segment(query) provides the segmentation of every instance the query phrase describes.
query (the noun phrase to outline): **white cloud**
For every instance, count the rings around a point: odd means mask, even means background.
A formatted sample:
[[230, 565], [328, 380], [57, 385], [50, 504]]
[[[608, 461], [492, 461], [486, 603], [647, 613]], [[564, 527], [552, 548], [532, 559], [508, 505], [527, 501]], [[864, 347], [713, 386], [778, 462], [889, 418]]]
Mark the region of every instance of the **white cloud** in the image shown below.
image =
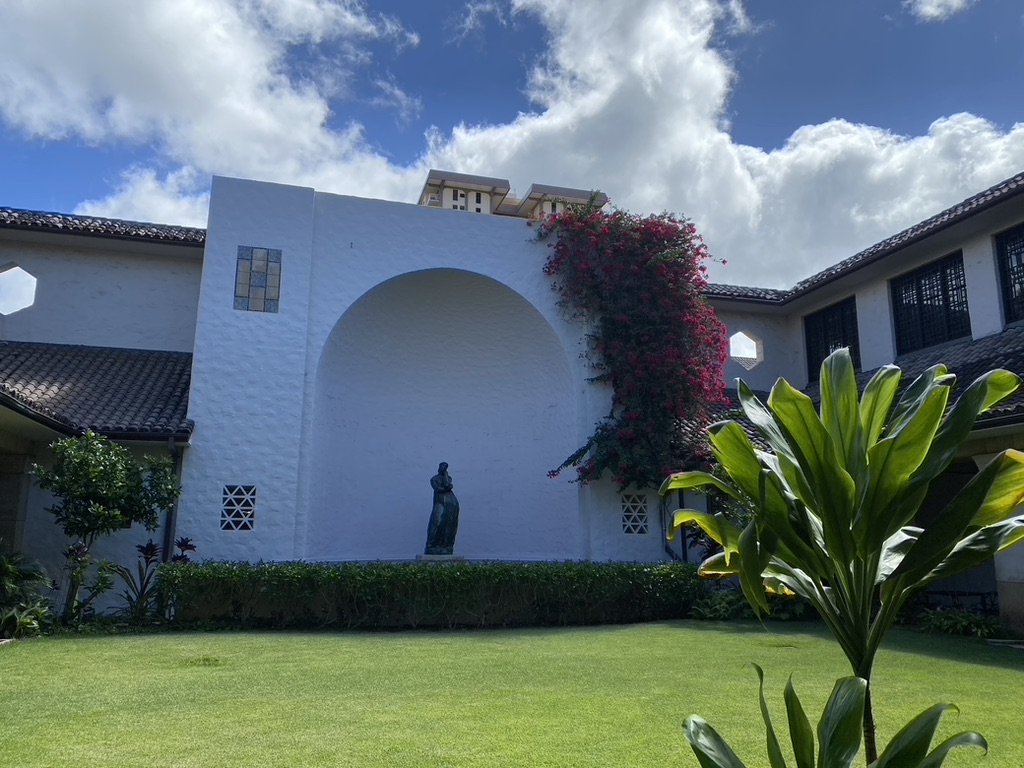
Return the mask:
[[964, 11], [976, 1], [974, 0], [904, 0], [904, 4], [910, 11], [914, 15], [921, 20], [928, 22], [943, 21], [955, 15]]
[[75, 208], [75, 214], [110, 217], [136, 221], [163, 223], [167, 222], [196, 227], [206, 227], [209, 198], [209, 176], [203, 175], [190, 168], [182, 168], [167, 174], [160, 179], [154, 170], [146, 168], [132, 168], [123, 173], [119, 188], [111, 195], [101, 200], [89, 200], [83, 202]]
[[376, 80], [374, 84], [380, 93], [370, 102], [376, 106], [390, 108], [395, 110], [401, 123], [406, 123], [418, 117], [422, 109], [422, 102], [420, 98], [409, 95], [400, 87], [393, 77]]
[[[736, 144], [723, 126], [735, 75], [731, 62], [711, 46], [717, 31], [751, 29], [741, 0], [516, 0], [496, 7], [504, 19], [527, 13], [545, 26], [547, 51], [527, 74], [527, 91], [535, 109], [494, 125], [459, 125], [448, 134], [429, 130], [420, 160], [408, 167], [396, 166], [377, 152], [359, 124], [341, 121], [347, 68], [358, 68], [368, 55], [365, 40], [388, 41], [397, 49], [415, 40], [396, 19], [371, 16], [360, 3], [337, 0], [199, 0], [99, 1], [85, 5], [38, 0], [8, 9], [0, 33], [7, 66], [0, 68], [0, 118], [31, 136], [156, 145], [165, 171], [131, 168], [109, 198], [83, 204], [81, 211], [132, 218], [201, 224], [211, 172], [307, 185], [327, 191], [412, 201], [429, 166], [510, 178], [521, 192], [531, 182], [602, 189], [618, 204], [635, 211], [679, 210], [694, 219], [716, 256], [730, 260], [728, 268], [712, 267], [714, 279], [739, 284], [786, 286], [1024, 168], [1024, 124], [1004, 130], [970, 114], [939, 117], [924, 136], [904, 137], [879, 128], [836, 120], [797, 129], [784, 146], [772, 152]], [[378, 81], [380, 103], [410, 115], [422, 105], [393, 78]], [[289, 45], [321, 43], [322, 67], [295, 74]]]
[[465, 3], [462, 15], [454, 24], [455, 28], [455, 35], [452, 42], [461, 42], [471, 35], [481, 32], [485, 26], [487, 17], [492, 15], [501, 26], [506, 26], [507, 22], [505, 10], [505, 3], [498, 0], [475, 0]]

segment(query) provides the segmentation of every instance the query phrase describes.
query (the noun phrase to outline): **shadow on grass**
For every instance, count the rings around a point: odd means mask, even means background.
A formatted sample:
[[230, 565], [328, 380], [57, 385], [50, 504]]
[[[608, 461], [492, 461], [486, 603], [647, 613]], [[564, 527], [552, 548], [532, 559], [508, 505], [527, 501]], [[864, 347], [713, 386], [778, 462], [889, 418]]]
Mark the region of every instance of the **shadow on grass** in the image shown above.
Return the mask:
[[[882, 645], [882, 652], [911, 654], [964, 663], [999, 667], [1010, 670], [1024, 672], [1024, 650], [992, 645], [978, 638], [931, 634], [916, 630], [897, 627], [890, 631]], [[822, 623], [814, 621], [768, 622], [761, 624], [755, 621], [710, 622], [688, 620], [665, 623], [688, 632], [697, 632], [785, 636], [794, 634], [811, 635], [832, 641], [832, 636]]]

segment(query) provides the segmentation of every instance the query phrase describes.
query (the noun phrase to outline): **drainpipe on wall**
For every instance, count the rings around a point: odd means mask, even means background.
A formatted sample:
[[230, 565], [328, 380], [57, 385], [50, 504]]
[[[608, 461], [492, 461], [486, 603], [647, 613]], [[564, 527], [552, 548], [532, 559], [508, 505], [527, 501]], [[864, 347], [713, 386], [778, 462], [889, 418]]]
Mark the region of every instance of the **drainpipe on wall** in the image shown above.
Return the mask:
[[[164, 541], [162, 555], [163, 562], [169, 561], [172, 555], [175, 538], [178, 507], [178, 499], [176, 499], [172, 507], [168, 509], [165, 524]], [[168, 446], [174, 462], [176, 480], [180, 488], [182, 473], [182, 450], [176, 446], [173, 434], [168, 440]]]

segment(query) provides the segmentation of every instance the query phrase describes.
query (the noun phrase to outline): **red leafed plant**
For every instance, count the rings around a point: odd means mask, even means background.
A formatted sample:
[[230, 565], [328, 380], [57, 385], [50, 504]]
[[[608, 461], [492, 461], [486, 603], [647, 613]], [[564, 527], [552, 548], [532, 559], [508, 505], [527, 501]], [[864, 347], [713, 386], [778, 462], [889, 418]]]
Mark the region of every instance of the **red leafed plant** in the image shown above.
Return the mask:
[[538, 239], [550, 239], [551, 253], [544, 267], [560, 297], [560, 304], [572, 317], [588, 325], [586, 356], [596, 374], [591, 381], [609, 383], [613, 389], [612, 408], [585, 444], [549, 474], [553, 477], [568, 467], [576, 467], [578, 482], [589, 483], [607, 474], [620, 486], [657, 487], [665, 476], [678, 468], [695, 446], [687, 445], [681, 425], [705, 421], [713, 405], [724, 402], [723, 367], [728, 357], [726, 333], [705, 298], [707, 248], [692, 222], [669, 213], [644, 217], [618, 210], [603, 212], [593, 201], [590, 205], [567, 206], [565, 212], [545, 218], [539, 226]]

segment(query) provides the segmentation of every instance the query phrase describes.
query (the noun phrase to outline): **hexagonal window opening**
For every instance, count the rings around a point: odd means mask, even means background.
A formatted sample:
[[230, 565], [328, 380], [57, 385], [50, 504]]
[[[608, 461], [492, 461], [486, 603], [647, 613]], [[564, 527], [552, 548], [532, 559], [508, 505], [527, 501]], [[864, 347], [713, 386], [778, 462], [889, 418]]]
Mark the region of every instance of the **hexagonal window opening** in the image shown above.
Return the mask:
[[9, 264], [0, 269], [0, 314], [7, 315], [29, 307], [34, 303], [37, 279], [29, 273], [16, 264]]
[[742, 330], [730, 336], [730, 358], [747, 370], [751, 370], [764, 361], [763, 341], [748, 330]]

